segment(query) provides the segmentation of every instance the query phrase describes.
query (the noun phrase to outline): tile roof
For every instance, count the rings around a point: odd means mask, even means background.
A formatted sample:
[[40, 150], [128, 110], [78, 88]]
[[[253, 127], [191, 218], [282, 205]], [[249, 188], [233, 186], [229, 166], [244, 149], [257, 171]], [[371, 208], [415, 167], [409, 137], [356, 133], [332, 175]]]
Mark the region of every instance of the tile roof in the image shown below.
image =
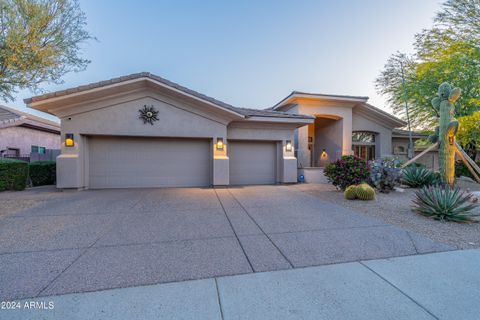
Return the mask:
[[60, 129], [60, 124], [56, 122], [37, 116], [15, 109], [1, 105], [0, 106], [0, 123], [7, 123], [19, 121], [24, 120], [29, 120], [49, 126], [51, 126]]
[[354, 99], [363, 100], [367, 100], [370, 98], [367, 96], [359, 96], [345, 95], [331, 94], [317, 93], [313, 93], [297, 91], [292, 91], [292, 95], [294, 94], [305, 95], [320, 96], [336, 98]]
[[269, 117], [288, 118], [309, 119], [314, 117], [306, 115], [295, 115], [283, 112], [277, 111], [255, 109], [243, 108], [239, 108], [203, 94], [185, 87], [161, 77], [147, 72], [142, 72], [114, 78], [108, 80], [102, 81], [54, 92], [32, 97], [24, 100], [25, 104], [29, 104], [52, 98], [66, 96], [74, 93], [78, 93], [111, 85], [118, 84], [122, 82], [143, 78], [147, 78], [161, 83], [185, 93], [186, 93], [226, 109], [240, 114], [247, 117], [258, 116]]
[[[409, 137], [409, 132], [408, 130], [400, 129], [396, 129], [396, 128], [392, 130], [392, 136], [398, 136], [405, 137]], [[412, 131], [412, 137], [417, 138], [424, 138], [428, 137], [428, 134], [423, 133], [414, 131]]]

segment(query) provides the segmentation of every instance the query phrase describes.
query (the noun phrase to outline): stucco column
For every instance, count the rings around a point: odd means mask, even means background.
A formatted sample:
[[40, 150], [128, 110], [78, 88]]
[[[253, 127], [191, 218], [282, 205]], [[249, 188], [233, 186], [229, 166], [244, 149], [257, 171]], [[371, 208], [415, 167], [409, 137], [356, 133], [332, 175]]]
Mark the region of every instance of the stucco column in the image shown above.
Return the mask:
[[310, 161], [310, 150], [308, 150], [308, 125], [303, 126], [297, 129], [298, 135], [297, 133], [298, 147], [298, 161], [300, 166], [303, 167], [307, 167], [311, 166]]
[[343, 119], [342, 138], [342, 155], [351, 155], [352, 153], [352, 109], [349, 109], [349, 115], [344, 117]]
[[226, 138], [223, 138], [223, 148], [220, 148], [216, 141], [218, 137], [214, 137], [212, 145], [213, 151], [213, 183], [212, 181], [213, 186], [222, 186], [229, 185], [229, 159], [227, 150], [228, 148], [228, 144]]
[[83, 182], [83, 167], [82, 151], [84, 148], [86, 138], [79, 135], [78, 133], [68, 132], [66, 133], [73, 133], [74, 137], [74, 147], [69, 147], [65, 146], [65, 132], [62, 131], [61, 142], [61, 153], [56, 160], [56, 164], [57, 188], [80, 188], [84, 187]]
[[291, 144], [291, 148], [292, 149], [288, 150], [287, 144], [288, 140], [282, 140], [282, 176], [281, 183], [293, 183], [297, 182], [297, 159], [294, 155], [295, 148], [293, 144], [293, 140], [289, 140]]

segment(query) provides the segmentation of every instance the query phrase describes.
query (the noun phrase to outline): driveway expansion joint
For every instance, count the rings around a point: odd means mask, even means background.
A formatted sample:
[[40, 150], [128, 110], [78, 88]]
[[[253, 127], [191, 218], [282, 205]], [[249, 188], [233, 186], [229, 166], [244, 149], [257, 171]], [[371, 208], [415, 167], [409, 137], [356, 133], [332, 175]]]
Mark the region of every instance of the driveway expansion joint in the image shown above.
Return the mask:
[[237, 241], [249, 265], [252, 272], [256, 272], [255, 271], [249, 257], [248, 256], [244, 247], [239, 238], [239, 237], [236, 232], [230, 219], [227, 214], [223, 204], [221, 201], [220, 197], [218, 195], [217, 191], [214, 189], [215, 194], [222, 208], [224, 214], [229, 224], [231, 229], [234, 234]]
[[115, 226], [112, 226], [106, 230], [94, 241], [86, 248], [65, 268], [56, 276], [45, 286], [40, 290], [36, 296], [37, 297], [41, 296], [42, 293], [46, 290], [63, 274], [76, 262], [91, 248], [106, 234]]
[[281, 255], [288, 263], [289, 264], [291, 268], [295, 268], [294, 264], [287, 257], [274, 242], [271, 238], [263, 229], [251, 215], [238, 199], [233, 195], [229, 188], [227, 188], [228, 193], [231, 195], [234, 200], [238, 203], [241, 208], [265, 236]]
[[416, 253], [418, 254], [419, 252], [415, 243], [409, 231], [404, 231], [406, 232], [408, 236], [411, 241], [412, 244], [414, 248]]

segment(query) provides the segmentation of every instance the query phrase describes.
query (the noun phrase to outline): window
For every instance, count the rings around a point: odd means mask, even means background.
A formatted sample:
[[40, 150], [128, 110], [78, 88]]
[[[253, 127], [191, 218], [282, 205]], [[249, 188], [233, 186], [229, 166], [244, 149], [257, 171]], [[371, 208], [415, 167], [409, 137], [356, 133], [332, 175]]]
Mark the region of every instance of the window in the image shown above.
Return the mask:
[[396, 146], [394, 151], [396, 151], [393, 153], [398, 154], [403, 154], [407, 152], [404, 150], [406, 150], [404, 146]]
[[375, 158], [375, 146], [373, 145], [370, 146], [366, 145], [354, 145], [353, 147], [354, 155], [366, 161], [374, 160]]
[[375, 160], [375, 133], [362, 131], [352, 132], [352, 146], [354, 155], [363, 159], [366, 161]]
[[18, 157], [20, 154], [20, 149], [16, 148], [11, 148], [9, 146], [5, 152], [5, 155], [8, 156], [14, 156]]
[[46, 147], [42, 147], [33, 145], [31, 147], [31, 153], [45, 154], [46, 152]]
[[352, 135], [352, 142], [355, 143], [374, 143], [375, 141], [375, 134], [370, 132], [353, 132]]

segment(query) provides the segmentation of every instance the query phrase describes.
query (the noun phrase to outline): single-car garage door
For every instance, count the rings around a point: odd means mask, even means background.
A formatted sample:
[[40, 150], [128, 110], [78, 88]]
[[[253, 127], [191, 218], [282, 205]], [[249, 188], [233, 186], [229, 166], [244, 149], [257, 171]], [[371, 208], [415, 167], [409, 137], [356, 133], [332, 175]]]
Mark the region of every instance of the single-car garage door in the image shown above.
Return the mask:
[[89, 140], [89, 188], [117, 188], [140, 187], [176, 187], [207, 186], [211, 184], [211, 169], [210, 140], [184, 139], [156, 138], [110, 137], [91, 136]]
[[276, 142], [248, 141], [229, 141], [228, 148], [230, 172], [230, 184], [233, 185], [258, 184], [272, 184], [276, 182]]

